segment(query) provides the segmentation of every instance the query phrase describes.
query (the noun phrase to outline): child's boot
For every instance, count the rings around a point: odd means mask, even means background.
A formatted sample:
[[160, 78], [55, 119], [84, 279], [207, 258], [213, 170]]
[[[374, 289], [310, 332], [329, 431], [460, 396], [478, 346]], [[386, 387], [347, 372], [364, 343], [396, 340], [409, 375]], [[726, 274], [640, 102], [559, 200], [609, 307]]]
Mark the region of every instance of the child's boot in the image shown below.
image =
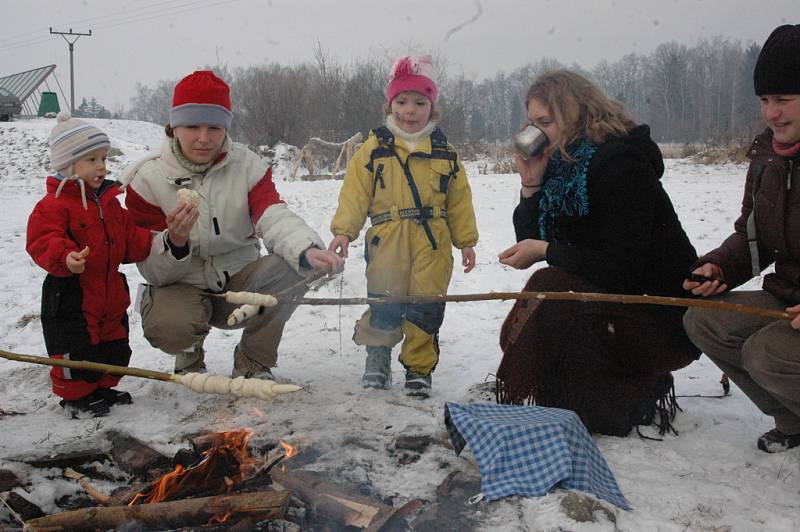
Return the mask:
[[98, 388], [94, 393], [107, 401], [111, 405], [125, 405], [133, 403], [130, 393], [117, 390], [110, 388]]
[[430, 397], [431, 392], [432, 380], [431, 374], [426, 375], [417, 373], [410, 371], [406, 371], [405, 390], [406, 395], [423, 399]]
[[391, 385], [391, 348], [384, 346], [366, 346], [367, 355], [365, 367], [365, 371], [362, 377], [362, 386], [365, 388], [388, 389]]
[[102, 397], [95, 391], [86, 396], [73, 400], [62, 399], [59, 404], [63, 409], [68, 418], [75, 419], [83, 419], [101, 417], [109, 413], [110, 409], [110, 405], [107, 400]]

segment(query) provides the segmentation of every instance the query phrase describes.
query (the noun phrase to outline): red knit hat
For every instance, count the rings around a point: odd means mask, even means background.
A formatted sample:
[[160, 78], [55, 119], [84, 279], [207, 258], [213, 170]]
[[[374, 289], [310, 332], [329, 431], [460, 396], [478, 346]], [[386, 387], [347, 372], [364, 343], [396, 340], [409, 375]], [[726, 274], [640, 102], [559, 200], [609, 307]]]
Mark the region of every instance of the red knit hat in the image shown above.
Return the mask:
[[438, 99], [438, 88], [433, 78], [434, 74], [433, 70], [432, 59], [430, 55], [422, 56], [406, 56], [395, 61], [390, 72], [388, 84], [386, 90], [387, 103], [391, 104], [392, 100], [401, 92], [411, 91], [417, 92], [427, 97], [435, 105]]
[[194, 73], [183, 78], [175, 87], [170, 115], [170, 126], [174, 128], [180, 126], [213, 125], [230, 129], [232, 118], [232, 110], [229, 87], [223, 80], [210, 71], [195, 71]]

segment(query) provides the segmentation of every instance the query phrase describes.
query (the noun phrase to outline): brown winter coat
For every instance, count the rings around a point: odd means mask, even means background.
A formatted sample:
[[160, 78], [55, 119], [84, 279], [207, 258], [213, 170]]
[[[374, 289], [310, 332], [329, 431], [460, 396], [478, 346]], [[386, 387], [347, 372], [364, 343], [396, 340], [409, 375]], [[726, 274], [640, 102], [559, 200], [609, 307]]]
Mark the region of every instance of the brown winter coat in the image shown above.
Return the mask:
[[[776, 271], [764, 277], [763, 289], [790, 304], [800, 303], [800, 157], [787, 158], [777, 155], [772, 148], [772, 132], [768, 129], [756, 137], [748, 153], [751, 162], [747, 174], [741, 214], [735, 223], [735, 232], [726, 239], [721, 246], [700, 258], [692, 269], [709, 262], [722, 266], [724, 281], [732, 288], [739, 286], [753, 277], [750, 253], [747, 241], [747, 221], [750, 214], [754, 209], [759, 257], [759, 269], [762, 270], [774, 262]], [[753, 188], [755, 177], [759, 172], [761, 176], [755, 197], [755, 210], [753, 206]]]

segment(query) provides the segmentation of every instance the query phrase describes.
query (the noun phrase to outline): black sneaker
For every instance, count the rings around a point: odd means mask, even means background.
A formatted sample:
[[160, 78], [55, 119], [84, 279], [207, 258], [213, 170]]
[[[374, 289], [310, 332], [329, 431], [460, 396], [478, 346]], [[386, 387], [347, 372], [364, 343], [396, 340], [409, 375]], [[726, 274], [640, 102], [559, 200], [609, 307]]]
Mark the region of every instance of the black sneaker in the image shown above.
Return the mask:
[[768, 453], [774, 453], [783, 452], [800, 445], [800, 434], [788, 435], [777, 429], [772, 429], [758, 438], [757, 443], [758, 449]]
[[93, 393], [104, 399], [111, 405], [117, 405], [115, 404], [126, 405], [133, 403], [130, 393], [116, 390], [112, 388], [99, 388]]
[[75, 400], [70, 400], [62, 399], [59, 403], [63, 409], [68, 418], [75, 419], [85, 419], [105, 416], [110, 410], [110, 403], [105, 399], [95, 392]]
[[407, 371], [405, 385], [405, 391], [406, 395], [423, 399], [431, 397], [431, 387], [432, 379], [430, 374], [425, 375]]

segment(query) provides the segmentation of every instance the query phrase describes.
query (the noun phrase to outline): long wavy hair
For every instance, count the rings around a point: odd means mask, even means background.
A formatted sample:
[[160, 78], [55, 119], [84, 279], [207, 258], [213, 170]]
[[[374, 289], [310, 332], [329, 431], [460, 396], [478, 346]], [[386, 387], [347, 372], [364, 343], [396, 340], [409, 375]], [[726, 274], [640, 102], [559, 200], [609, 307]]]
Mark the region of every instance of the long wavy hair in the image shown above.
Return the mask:
[[625, 136], [636, 124], [621, 103], [607, 97], [594, 83], [577, 73], [566, 70], [551, 70], [538, 76], [528, 90], [525, 101], [526, 110], [531, 100], [535, 99], [547, 106], [560, 131], [560, 138], [551, 140], [548, 154], [558, 148], [566, 159], [568, 157], [565, 147], [578, 138], [585, 137], [595, 144], [603, 143], [610, 136]]

